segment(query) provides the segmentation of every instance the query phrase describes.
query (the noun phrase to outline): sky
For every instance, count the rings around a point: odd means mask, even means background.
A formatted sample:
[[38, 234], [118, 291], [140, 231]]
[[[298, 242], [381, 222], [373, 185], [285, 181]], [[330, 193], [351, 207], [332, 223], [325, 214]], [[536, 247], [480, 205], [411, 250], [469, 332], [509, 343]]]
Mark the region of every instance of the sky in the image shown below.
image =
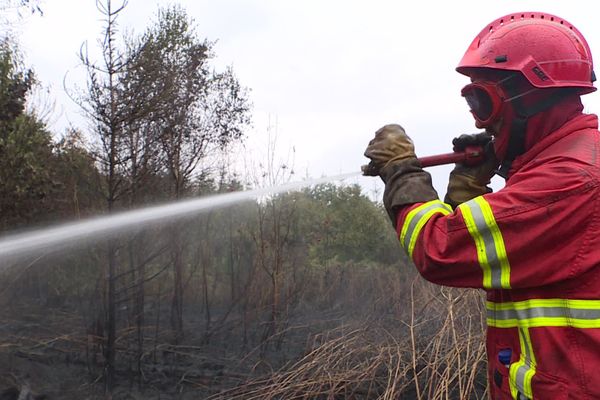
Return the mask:
[[[457, 1], [249, 0], [130, 0], [118, 22], [123, 34], [141, 34], [156, 17], [157, 9], [174, 4], [180, 4], [195, 21], [200, 36], [216, 41], [214, 66], [218, 69], [232, 66], [241, 84], [251, 89], [253, 124], [248, 131], [244, 150], [231, 158], [240, 166], [239, 157], [253, 157], [256, 161], [266, 156], [269, 139], [276, 138], [276, 159], [293, 164], [297, 179], [326, 176], [356, 171], [367, 161], [362, 154], [377, 128], [388, 123], [400, 123], [415, 142], [417, 156], [450, 152], [452, 138], [464, 133], [477, 132], [460, 91], [469, 79], [455, 72], [455, 67], [476, 34], [489, 22], [508, 13], [524, 11], [542, 11], [560, 16], [576, 26], [586, 37], [593, 53], [600, 57], [600, 27], [591, 2], [582, 0], [560, 1], [507, 0], [499, 1]], [[85, 84], [77, 53], [84, 42], [93, 50], [101, 36], [103, 23], [93, 0], [45, 0], [40, 4], [45, 14], [28, 16], [12, 29], [22, 48], [25, 64], [33, 68], [55, 106], [48, 122], [58, 136], [69, 126], [85, 126], [76, 106], [65, 94], [63, 82], [69, 87]], [[440, 197], [444, 195], [450, 166], [429, 168]], [[381, 194], [382, 185], [377, 178], [359, 177], [345, 182], [361, 184], [365, 191], [376, 197]], [[583, 97], [587, 113], [600, 113], [600, 97], [595, 93]], [[498, 177], [492, 185], [497, 189], [503, 185]]]

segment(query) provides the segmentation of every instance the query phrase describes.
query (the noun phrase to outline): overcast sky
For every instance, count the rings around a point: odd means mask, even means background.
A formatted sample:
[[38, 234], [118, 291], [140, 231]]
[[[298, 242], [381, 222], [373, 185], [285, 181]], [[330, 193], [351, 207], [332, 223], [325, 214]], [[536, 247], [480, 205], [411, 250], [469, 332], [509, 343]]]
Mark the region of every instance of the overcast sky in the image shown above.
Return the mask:
[[[182, 5], [195, 20], [200, 36], [216, 41], [217, 68], [232, 65], [241, 83], [251, 89], [254, 125], [248, 132], [248, 147], [257, 158], [265, 145], [267, 126], [276, 127], [280, 158], [286, 158], [290, 148], [295, 147], [295, 168], [302, 177], [307, 174], [313, 177], [356, 171], [367, 161], [362, 155], [368, 142], [380, 126], [393, 122], [402, 124], [415, 142], [417, 154], [421, 156], [451, 151], [451, 139], [459, 134], [475, 132], [473, 122], [459, 89], [467, 83], [467, 78], [455, 72], [455, 67], [473, 38], [489, 21], [508, 13], [522, 11], [542, 11], [558, 15], [575, 25], [586, 37], [594, 54], [600, 57], [600, 25], [597, 20], [599, 6], [590, 1], [537, 1], [515, 0], [491, 1], [370, 1], [314, 0], [293, 1], [277, 0], [182, 0], [178, 1], [130, 0], [118, 23], [123, 31], [141, 33], [155, 17], [159, 7], [175, 3]], [[103, 27], [94, 0], [47, 0], [41, 3], [45, 15], [28, 17], [15, 29], [28, 65], [34, 68], [42, 84], [50, 88], [50, 96], [57, 103], [52, 122], [52, 130], [59, 134], [70, 124], [83, 126], [76, 108], [63, 92], [63, 78], [72, 86], [81, 74], [76, 54], [84, 41], [94, 47]], [[431, 168], [436, 188], [443, 197], [450, 167]], [[587, 112], [600, 112], [600, 100], [597, 93], [583, 97]], [[368, 191], [380, 187], [372, 177], [357, 179]]]

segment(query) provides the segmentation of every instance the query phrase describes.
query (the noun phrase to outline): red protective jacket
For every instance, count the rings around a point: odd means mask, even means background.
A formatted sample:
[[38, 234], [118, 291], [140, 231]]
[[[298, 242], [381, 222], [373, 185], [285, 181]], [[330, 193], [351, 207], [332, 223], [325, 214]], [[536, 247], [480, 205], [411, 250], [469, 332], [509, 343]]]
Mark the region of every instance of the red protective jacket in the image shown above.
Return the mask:
[[492, 399], [600, 399], [600, 140], [597, 116], [580, 113], [581, 107], [577, 101], [556, 114], [529, 120], [527, 152], [515, 160], [505, 187], [497, 192], [478, 197], [461, 205], [455, 210], [438, 200], [407, 206], [399, 210], [397, 224], [399, 239], [423, 277], [435, 283], [448, 286], [481, 288], [487, 291], [487, 334], [488, 374]]

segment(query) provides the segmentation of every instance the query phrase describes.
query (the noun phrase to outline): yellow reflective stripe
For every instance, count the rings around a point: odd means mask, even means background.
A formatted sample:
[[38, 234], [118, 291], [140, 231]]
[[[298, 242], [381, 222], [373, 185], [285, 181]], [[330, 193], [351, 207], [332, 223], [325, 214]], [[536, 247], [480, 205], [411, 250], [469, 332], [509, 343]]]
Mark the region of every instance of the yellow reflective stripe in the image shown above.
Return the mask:
[[434, 200], [422, 204], [416, 207], [409, 212], [406, 217], [402, 227], [399, 239], [401, 244], [405, 249], [411, 258], [413, 253], [416, 242], [421, 230], [430, 218], [435, 214], [440, 213], [444, 215], [449, 215], [452, 211], [450, 206], [438, 200]]
[[463, 206], [464, 203], [458, 206], [462, 213], [465, 224], [468, 230], [475, 242], [479, 264], [483, 272], [483, 287], [487, 289], [491, 288], [491, 269], [487, 260], [485, 249], [485, 244], [477, 229], [473, 216], [469, 207]]
[[501, 288], [510, 289], [510, 266], [503, 238], [490, 206], [488, 202], [482, 197], [478, 197], [474, 199], [476, 203], [478, 203], [483, 212], [486, 223], [493, 237], [498, 261], [500, 265], [501, 275]]
[[533, 377], [536, 371], [536, 361], [528, 328], [519, 328], [520, 353], [520, 357], [519, 361], [510, 365], [509, 372], [509, 384], [513, 399], [519, 399], [519, 392], [526, 396], [526, 397], [533, 400], [533, 395], [531, 383]]
[[516, 302], [496, 303], [488, 301], [486, 305], [488, 326], [503, 328], [526, 327], [542, 327], [546, 326], [559, 327], [592, 328], [600, 328], [600, 300], [562, 299], [533, 299]]
[[510, 289], [510, 266], [503, 238], [489, 204], [481, 195], [469, 201], [459, 205], [465, 224], [475, 243], [478, 260], [483, 273], [483, 287], [487, 289], [496, 288]]
[[600, 328], [600, 300], [568, 299], [553, 298], [549, 299], [530, 299], [521, 301], [498, 303], [490, 301], [486, 301], [487, 319], [488, 327], [509, 328], [518, 328], [520, 344], [520, 359], [509, 366], [509, 385], [513, 399], [518, 399], [521, 394], [528, 399], [535, 399], [531, 384], [536, 371], [537, 364], [530, 335], [529, 329], [533, 327], [553, 327]]
[[495, 320], [491, 318], [487, 318], [487, 325], [490, 326], [500, 328], [506, 328], [525, 327], [529, 328], [534, 327], [572, 327], [581, 329], [600, 328], [600, 319], [594, 320], [575, 319], [567, 317], [560, 317], [556, 318], [541, 318], [505, 320]]
[[485, 302], [488, 310], [521, 310], [533, 308], [552, 307], [560, 307], [578, 309], [600, 310], [600, 300], [567, 299], [555, 298], [550, 299], [531, 299], [515, 302], [507, 302], [497, 303], [490, 301]]

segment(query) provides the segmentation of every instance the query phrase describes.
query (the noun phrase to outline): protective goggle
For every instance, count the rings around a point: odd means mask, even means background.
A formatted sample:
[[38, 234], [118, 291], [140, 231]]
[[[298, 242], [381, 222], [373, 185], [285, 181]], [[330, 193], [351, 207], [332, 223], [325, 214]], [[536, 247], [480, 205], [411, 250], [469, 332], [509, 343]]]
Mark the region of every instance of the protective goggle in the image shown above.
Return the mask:
[[534, 88], [520, 93], [514, 93], [510, 98], [502, 87], [517, 75], [512, 75], [496, 82], [488, 81], [477, 81], [467, 85], [461, 90], [461, 94], [466, 100], [470, 108], [472, 114], [480, 127], [484, 128], [489, 126], [497, 121], [503, 108], [503, 104], [525, 96], [540, 89]]
[[461, 94], [466, 100], [473, 116], [481, 127], [487, 127], [497, 120], [502, 109], [503, 104], [506, 100], [506, 96], [499, 85], [499, 82], [479, 81], [467, 85], [461, 90]]

